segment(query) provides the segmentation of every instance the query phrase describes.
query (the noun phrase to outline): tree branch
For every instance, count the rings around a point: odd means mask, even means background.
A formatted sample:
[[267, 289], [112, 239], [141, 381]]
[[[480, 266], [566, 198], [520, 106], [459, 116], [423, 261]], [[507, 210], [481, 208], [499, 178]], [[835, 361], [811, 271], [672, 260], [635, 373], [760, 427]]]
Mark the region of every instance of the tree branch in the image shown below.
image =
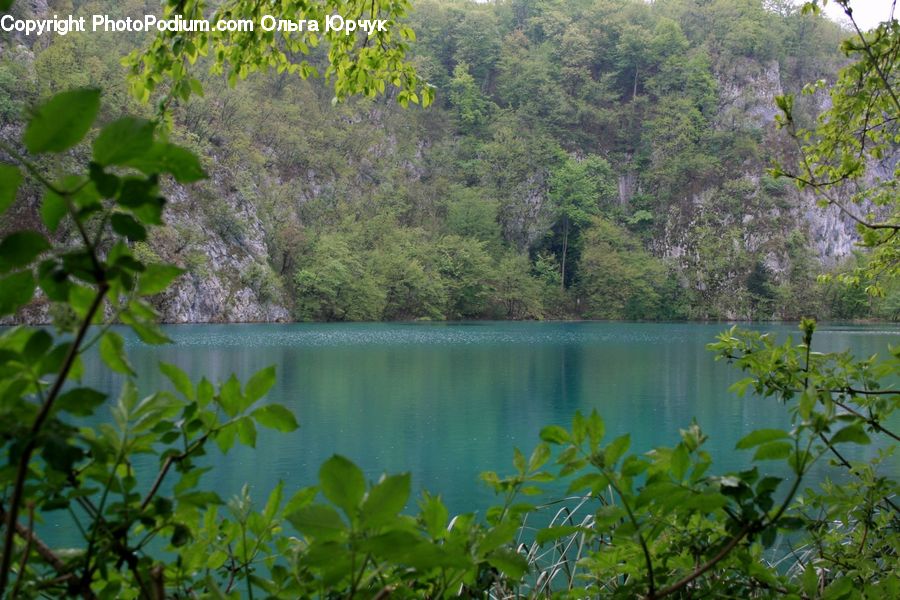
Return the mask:
[[747, 524], [734, 536], [728, 542], [714, 557], [677, 582], [647, 597], [651, 599], [658, 599], [669, 595], [681, 589], [714, 567], [719, 562], [725, 558], [752, 529], [752, 524]]
[[15, 529], [18, 524], [18, 514], [23, 494], [31, 457], [37, 446], [38, 434], [49, 416], [54, 403], [60, 393], [79, 352], [79, 348], [94, 317], [100, 308], [109, 288], [108, 284], [101, 280], [97, 293], [65, 357], [58, 375], [29, 432], [28, 440], [24, 446], [18, 461], [15, 482], [6, 521], [7, 528], [5, 534], [3, 555], [0, 561], [0, 597], [4, 593], [9, 580], [9, 574], [14, 546]]
[[196, 440], [181, 454], [168, 456], [164, 462], [155, 480], [140, 506], [141, 511], [145, 510], [156, 494], [172, 466], [176, 463], [186, 459], [202, 445], [206, 442], [211, 432], [208, 432]]

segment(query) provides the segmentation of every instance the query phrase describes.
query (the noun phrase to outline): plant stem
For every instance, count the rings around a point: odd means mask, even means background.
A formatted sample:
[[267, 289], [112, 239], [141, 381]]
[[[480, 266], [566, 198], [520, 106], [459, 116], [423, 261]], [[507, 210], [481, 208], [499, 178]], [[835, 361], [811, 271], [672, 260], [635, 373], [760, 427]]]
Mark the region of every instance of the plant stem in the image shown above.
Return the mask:
[[254, 600], [251, 578], [250, 576], [249, 559], [247, 553], [246, 522], [241, 522], [242, 547], [244, 555], [243, 558], [243, 567], [245, 574], [248, 596], [249, 600]]
[[[681, 589], [708, 571], [727, 556], [748, 533], [755, 530], [761, 530], [772, 526], [778, 521], [792, 501], [800, 485], [807, 466], [805, 459], [800, 466], [799, 471], [790, 491], [776, 513], [768, 520], [768, 524], [759, 522], [752, 522], [745, 524], [739, 532], [732, 537], [714, 557], [677, 582], [661, 590], [656, 594], [649, 594], [648, 599], [657, 599], [671, 594]], [[812, 442], [811, 438], [803, 455], [808, 456], [808, 452]]]
[[57, 377], [30, 430], [28, 439], [23, 448], [18, 462], [14, 486], [9, 511], [7, 515], [3, 554], [0, 560], [0, 598], [4, 593], [8, 584], [14, 544], [14, 540], [20, 506], [31, 458], [37, 446], [38, 434], [49, 416], [54, 403], [67, 379], [75, 360], [79, 353], [79, 348], [94, 317], [100, 308], [109, 288], [107, 283], [101, 280], [95, 297], [65, 357]]
[[728, 542], [714, 557], [677, 582], [659, 591], [658, 593], [649, 595], [648, 598], [654, 599], [664, 597], [678, 591], [709, 570], [728, 555], [737, 545], [752, 529], [752, 524], [747, 524], [734, 536]]
[[654, 574], [652, 560], [647, 545], [635, 516], [622, 492], [614, 481], [612, 474], [604, 471], [611, 487], [616, 491], [629, 518], [635, 528], [635, 533], [643, 552], [648, 574], [649, 592], [648, 597], [653, 598], [657, 597], [655, 591]]
[[177, 462], [185, 459], [205, 443], [211, 432], [208, 432], [193, 442], [185, 451], [180, 454], [167, 457], [162, 466], [151, 488], [148, 492], [140, 506], [141, 511], [145, 510], [157, 492], [172, 466]]
[[865, 53], [868, 57], [879, 78], [884, 85], [886, 90], [893, 102], [896, 109], [900, 112], [900, 101], [894, 91], [890, 81], [882, 69], [877, 59], [873, 53], [870, 45], [866, 39], [864, 34], [860, 29], [856, 21], [852, 15], [852, 11], [847, 0], [838, 0], [838, 4], [842, 7], [846, 15], [851, 22], [862, 44]]
[[[17, 578], [11, 594], [12, 598], [16, 598], [20, 592], [32, 547], [33, 536], [26, 536], [25, 540], [26, 542], [20, 563]], [[34, 525], [34, 503], [29, 501], [28, 527], [28, 531], [33, 531]]]

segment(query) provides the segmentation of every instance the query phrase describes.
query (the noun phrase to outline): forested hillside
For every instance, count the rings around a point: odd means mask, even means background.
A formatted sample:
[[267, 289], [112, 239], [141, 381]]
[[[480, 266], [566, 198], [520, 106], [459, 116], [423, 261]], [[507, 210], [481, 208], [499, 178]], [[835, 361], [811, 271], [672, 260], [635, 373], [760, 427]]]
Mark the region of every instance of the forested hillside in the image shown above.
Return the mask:
[[[816, 283], [816, 276], [854, 260], [854, 224], [816, 206], [812, 197], [764, 173], [774, 160], [791, 160], [794, 143], [774, 126], [774, 97], [820, 79], [833, 80], [844, 61], [837, 48], [845, 33], [823, 17], [801, 16], [790, 1], [736, 0], [515, 0], [486, 3], [418, 0], [409, 23], [417, 34], [413, 57], [420, 74], [435, 86], [437, 100], [431, 108], [399, 107], [393, 97], [333, 104], [331, 91], [320, 81], [302, 81], [287, 73], [255, 76], [235, 88], [200, 64], [194, 67], [206, 95], [174, 106], [173, 138], [206, 157], [210, 180], [186, 190], [170, 189], [167, 227], [137, 248], [140, 257], [178, 263], [188, 271], [157, 303], [166, 321], [359, 320], [585, 318], [620, 319], [795, 318], [811, 314], [824, 318], [895, 317], [900, 311], [900, 295], [871, 301], [861, 289]], [[76, 86], [104, 82], [103, 123], [126, 113], [153, 112], [130, 98], [120, 58], [147, 39], [122, 34], [77, 34], [36, 40], [5, 36], [0, 57], [0, 120], [4, 134], [18, 130], [23, 108], [52, 93]], [[62, 1], [17, 3], [18, 12], [137, 15], [156, 10], [156, 2]], [[6, 214], [4, 223], [40, 227], [35, 196]], [[797, 117], [808, 124], [829, 101], [822, 93], [798, 97]], [[322, 64], [314, 49], [310, 63]]]

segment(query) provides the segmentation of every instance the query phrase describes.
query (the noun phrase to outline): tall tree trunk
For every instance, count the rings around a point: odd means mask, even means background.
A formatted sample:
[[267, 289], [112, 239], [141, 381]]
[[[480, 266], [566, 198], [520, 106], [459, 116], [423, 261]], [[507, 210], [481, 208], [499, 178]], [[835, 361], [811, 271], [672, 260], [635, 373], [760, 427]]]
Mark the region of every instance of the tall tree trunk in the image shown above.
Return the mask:
[[565, 291], [565, 276], [566, 266], [567, 252], [569, 229], [569, 224], [568, 217], [564, 216], [564, 225], [563, 248], [561, 263], [560, 267], [561, 273], [561, 290]]
[[638, 85], [638, 78], [639, 70], [637, 66], [635, 68], [635, 73], [633, 87], [633, 94], [632, 99], [633, 101], [636, 97]]

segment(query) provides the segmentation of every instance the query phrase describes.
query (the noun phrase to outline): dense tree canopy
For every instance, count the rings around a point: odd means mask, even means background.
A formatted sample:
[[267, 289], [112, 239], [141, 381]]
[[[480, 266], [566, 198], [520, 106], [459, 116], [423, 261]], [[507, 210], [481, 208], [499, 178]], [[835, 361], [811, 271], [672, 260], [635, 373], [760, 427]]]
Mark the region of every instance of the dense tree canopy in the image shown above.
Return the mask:
[[[852, 227], [806, 221], [808, 197], [759, 174], [775, 160], [796, 154], [788, 136], [773, 129], [772, 95], [799, 91], [802, 82], [833, 77], [843, 58], [835, 50], [844, 33], [824, 18], [758, 0], [696, 2], [692, 0], [488, 3], [421, 1], [387, 40], [384, 62], [360, 70], [364, 92], [379, 91], [365, 77], [399, 78], [400, 88], [385, 87], [386, 97], [332, 104], [334, 90], [296, 76], [328, 73], [339, 88], [366, 60], [357, 48], [335, 63], [324, 47], [344, 41], [323, 38], [318, 48], [305, 36], [283, 38], [277, 43], [237, 36], [161, 37], [147, 49], [137, 36], [98, 35], [57, 37], [44, 44], [11, 48], [0, 61], [0, 119], [14, 120], [25, 105], [52, 92], [98, 80], [108, 81], [103, 120], [129, 109], [157, 114], [129, 100], [129, 86], [137, 86], [166, 106], [172, 136], [206, 157], [214, 178], [192, 194], [193, 215], [186, 205], [176, 207], [166, 233], [148, 241], [148, 251], [179, 262], [198, 277], [216, 274], [237, 290], [250, 276], [217, 271], [194, 249], [200, 244], [221, 242], [255, 258], [253, 281], [267, 281], [265, 302], [287, 306], [297, 319], [488, 318], [509, 314], [579, 318], [597, 299], [586, 298], [584, 275], [585, 227], [599, 215], [636, 238], [661, 277], [650, 286], [668, 299], [657, 312], [641, 310], [641, 318], [796, 318], [790, 290], [807, 289], [816, 298], [807, 305], [820, 317], [837, 313], [829, 294], [805, 275], [827, 273], [850, 254]], [[345, 247], [366, 275], [343, 293], [362, 310], [323, 310], [324, 286], [297, 286], [332, 260], [347, 264], [329, 251]], [[473, 272], [481, 298], [462, 311], [439, 267], [448, 235], [480, 257]], [[538, 293], [540, 308], [510, 313], [494, 283], [511, 255], [524, 257], [516, 269]], [[142, 1], [114, 5], [98, 0], [72, 6], [77, 11], [131, 15], [155, 9]], [[792, 121], [799, 129], [813, 124], [823, 91], [795, 100]], [[772, 302], [757, 303], [746, 286], [757, 264], [765, 265], [773, 292]], [[429, 110], [399, 111], [393, 104], [427, 90], [437, 98]], [[125, 82], [117, 57], [131, 52], [136, 73]], [[399, 20], [408, 7], [401, 1], [374, 6]], [[417, 76], [392, 59], [394, 51], [408, 50]], [[821, 247], [822, 235], [842, 238], [839, 256]], [[250, 2], [216, 4], [217, 11], [255, 11]], [[868, 300], [862, 315], [884, 314], [884, 300]], [[399, 240], [368, 228], [408, 228]], [[259, 54], [239, 49], [258, 42], [270, 50]], [[266, 240], [263, 255], [250, 243], [255, 234]], [[395, 246], [416, 248], [384, 262]], [[406, 281], [434, 277], [427, 290]], [[835, 196], [853, 204], [845, 185]], [[397, 298], [403, 296], [402, 308], [379, 298]], [[626, 318], [625, 312], [605, 311], [609, 318]], [[803, 254], [804, 270], [789, 267]], [[874, 154], [880, 142], [872, 140], [865, 150]], [[546, 277], [551, 262], [561, 277]], [[752, 221], [755, 236], [740, 233]], [[230, 89], [234, 76], [249, 80]], [[174, 242], [193, 235], [191, 245]], [[334, 3], [347, 11], [354, 3]]]
[[[486, 65], [451, 71], [466, 94], [481, 88], [501, 112], [480, 131], [437, 138], [434, 161], [450, 156], [461, 170], [433, 168], [417, 179], [404, 176], [413, 166], [386, 160], [409, 139], [377, 139], [372, 157], [360, 152], [359, 139], [337, 126], [336, 153], [374, 183], [363, 199], [350, 194], [341, 176], [295, 207], [278, 181], [241, 177], [239, 168], [255, 162], [280, 175], [330, 163], [303, 146], [336, 147], [287, 134], [267, 142], [285, 149], [289, 160], [261, 151], [261, 141], [294, 106], [275, 97], [267, 114], [229, 94], [176, 108], [170, 126], [137, 116], [101, 115], [101, 90], [80, 86], [35, 103], [14, 134], [0, 140], [0, 206], [5, 230], [0, 245], [0, 316], [15, 315], [41, 293], [65, 314], [54, 326], [17, 326], [0, 331], [0, 441], [9, 463], [0, 471], [2, 535], [0, 594], [12, 597], [154, 598], [316, 598], [589, 597], [894, 598], [900, 590], [898, 485], [890, 462], [900, 436], [893, 425], [899, 402], [900, 351], [864, 359], [812, 351], [816, 322], [803, 318], [798, 343], [731, 327], [708, 348], [747, 375], [730, 389], [788, 413], [789, 425], [746, 432], [734, 450], [748, 452], [744, 471], [719, 473], [700, 426], [689, 423], [669, 445], [632, 453], [630, 433], [608, 438], [601, 415], [575, 413], [569, 426], [547, 425], [532, 454], [514, 450], [511, 475], [482, 474], [499, 501], [483, 514], [450, 515], [440, 498], [423, 491], [412, 514], [410, 474], [385, 475], [374, 483], [348, 459], [335, 455], [320, 466], [317, 485], [286, 494], [281, 483], [259, 504], [245, 491], [227, 503], [200, 485], [199, 459], [213, 442], [224, 453], [238, 443], [254, 447], [259, 427], [292, 432], [298, 425], [287, 408], [262, 400], [276, 380], [273, 366], [242, 382], [193, 381], [176, 364], [159, 364], [170, 388], [142, 398], [123, 338], [111, 325], [119, 321], [147, 345], [168, 342], [151, 302], [186, 271], [158, 258], [172, 238], [162, 186], [177, 194], [188, 187], [203, 204], [203, 219], [229, 244], [243, 244], [254, 226], [271, 228], [277, 265], [258, 263], [241, 276], [270, 295], [288, 280], [300, 316], [329, 319], [468, 317], [503, 312], [506, 318], [538, 318], [554, 299], [590, 316], [649, 318], [689, 291], [710, 294], [699, 306], [711, 309], [727, 294], [739, 309], [767, 313], [779, 299], [808, 298], [811, 256], [802, 230], [771, 239], [766, 228], [784, 226], [783, 188], [763, 175], [734, 177], [684, 196], [667, 186], [698, 186], [679, 161], [720, 143], [715, 170], [732, 168], [735, 155], [754, 166], [752, 136], [705, 135], [703, 108], [671, 115], [665, 97], [649, 103], [660, 58], [610, 54], [608, 76], [591, 77], [629, 128], [657, 120], [656, 133], [672, 143], [660, 152], [653, 137], [602, 139], [584, 155], [563, 132], [579, 103], [557, 105], [502, 89], [504, 76], [546, 84], [554, 44], [578, 28], [550, 4], [521, 0], [493, 7], [474, 7], [515, 28], [497, 60], [515, 63], [492, 78]], [[851, 62], [831, 88], [832, 105], [806, 134], [792, 128], [802, 116], [791, 96], [780, 97], [783, 122], [801, 141], [799, 182], [847, 212], [858, 206], [874, 214], [855, 218], [872, 254], [860, 256], [859, 278], [881, 277], [880, 289], [896, 292], [896, 174], [864, 179], [871, 162], [896, 150], [892, 131], [899, 114], [892, 77], [900, 31], [895, 20], [844, 44]], [[645, 4], [608, 1], [572, 4], [578, 9], [627, 13], [608, 48], [653, 48], [656, 37], [678, 45], [682, 37], [656, 10], [684, 16], [683, 37], [709, 41], [710, 63], [751, 56], [779, 57], [764, 5], [748, 0], [698, 3], [688, 0]], [[678, 247], [689, 261], [704, 257], [685, 285], [665, 286], [664, 269], [680, 267], [647, 250], [659, 211], [700, 235]], [[259, 207], [260, 223], [238, 217], [208, 177], [200, 158], [169, 135], [205, 149], [225, 148], [223, 124], [247, 120], [215, 162], [235, 170], [228, 183]], [[36, 524], [54, 511], [71, 519], [84, 543], [73, 552], [42, 541]], [[97, 359], [124, 382], [117, 401], [80, 383], [87, 352], [96, 346]], [[634, 194], [614, 194], [610, 173], [621, 164], [643, 168]], [[256, 82], [263, 90], [318, 102], [317, 92], [286, 85], [276, 76]], [[448, 40], [474, 64], [485, 38]], [[521, 500], [548, 490], [565, 496], [546, 506], [554, 517]], [[46, 89], [5, 90], [4, 105], [14, 111], [27, 94], [44, 97]], [[843, 288], [837, 310], [857, 311], [859, 288]], [[140, 454], [159, 460], [149, 478], [133, 467]], [[370, 92], [370, 78], [344, 80], [346, 93]], [[843, 448], [878, 444], [864, 460], [850, 460]], [[773, 254], [789, 263], [780, 282], [764, 258]], [[229, 64], [239, 66], [261, 46], [252, 39]], [[859, 184], [849, 206], [833, 191], [850, 182]], [[179, 53], [165, 35], [153, 45], [165, 58]], [[73, 80], [52, 55], [41, 68]], [[814, 468], [828, 470], [823, 485], [807, 485]], [[566, 264], [569, 245], [579, 247], [570, 281]], [[365, 109], [398, 118], [379, 103], [363, 103]], [[346, 66], [355, 46], [328, 61]], [[447, 129], [467, 125], [447, 109]], [[772, 560], [780, 537], [792, 547]], [[167, 62], [160, 72], [186, 82]], [[498, 164], [528, 176], [516, 180]], [[469, 100], [456, 116], [472, 114]]]

